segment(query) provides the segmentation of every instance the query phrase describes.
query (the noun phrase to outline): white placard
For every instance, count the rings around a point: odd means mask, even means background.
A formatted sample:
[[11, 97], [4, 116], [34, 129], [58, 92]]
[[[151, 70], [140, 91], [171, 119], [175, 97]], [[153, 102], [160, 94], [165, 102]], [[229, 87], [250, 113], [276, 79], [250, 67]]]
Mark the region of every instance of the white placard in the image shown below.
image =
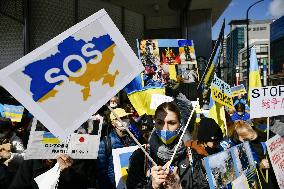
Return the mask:
[[170, 102], [174, 100], [172, 97], [164, 95], [158, 94], [152, 94], [151, 102], [150, 107], [150, 109], [156, 110], [157, 107], [161, 104], [165, 102]]
[[25, 152], [25, 159], [55, 159], [58, 154], [63, 153], [68, 154], [71, 158], [76, 159], [97, 159], [100, 140], [100, 136], [102, 127], [102, 122], [100, 122], [98, 128], [94, 128], [94, 135], [84, 134], [78, 134], [74, 133], [68, 137], [65, 141], [60, 141], [60, 139], [56, 138], [52, 133], [44, 131], [35, 131], [35, 126], [31, 129], [28, 143], [27, 148]]
[[275, 175], [280, 189], [284, 189], [284, 176], [283, 178], [284, 172], [284, 155], [283, 157], [284, 151], [284, 136], [277, 135], [267, 141], [266, 143], [270, 159]]
[[63, 140], [75, 130], [120, 90], [144, 70], [144, 68], [105, 10], [103, 9], [92, 15], [49, 41], [40, 47], [0, 71], [0, 84], [11, 94], [55, 135]]
[[284, 115], [284, 85], [280, 85], [276, 86], [271, 86], [255, 88], [250, 89], [250, 118], [254, 118], [269, 117], [273, 116]]
[[97, 159], [100, 136], [96, 135], [82, 134], [76, 134], [74, 133], [63, 142], [53, 136], [50, 132], [38, 131], [31, 131], [29, 140], [25, 155], [25, 160], [30, 159], [56, 159], [56, 156], [61, 153], [65, 153], [69, 155], [72, 159]]
[[127, 147], [115, 149], [112, 150], [113, 159], [115, 178], [116, 184], [116, 188], [119, 189], [125, 189], [126, 187], [126, 180], [128, 175], [127, 171], [129, 166], [129, 159], [133, 152], [138, 149], [138, 146], [129, 146], [131, 147]]

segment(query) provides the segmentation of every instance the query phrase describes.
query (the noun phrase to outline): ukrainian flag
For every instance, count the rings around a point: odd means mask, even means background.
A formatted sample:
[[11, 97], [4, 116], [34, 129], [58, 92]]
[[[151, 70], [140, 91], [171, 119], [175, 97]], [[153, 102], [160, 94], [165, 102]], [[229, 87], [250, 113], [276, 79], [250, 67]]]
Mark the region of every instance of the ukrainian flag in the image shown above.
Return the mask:
[[59, 144], [60, 142], [60, 140], [54, 136], [51, 132], [44, 132], [43, 137], [44, 138], [40, 141], [44, 144]]
[[215, 121], [220, 127], [224, 135], [226, 133], [225, 126], [226, 119], [225, 117], [225, 113], [224, 109], [221, 104], [217, 103], [212, 99], [211, 94], [210, 96], [209, 113], [209, 117], [215, 120]]
[[121, 168], [121, 176], [122, 176], [121, 178], [124, 183], [126, 183], [127, 178], [128, 174], [129, 160], [129, 159], [132, 154], [132, 152], [126, 152], [128, 153], [123, 153], [119, 155]]
[[150, 109], [151, 100], [152, 98], [152, 94], [160, 94], [164, 95], [165, 93], [165, 89], [163, 85], [149, 86], [144, 86], [144, 83], [141, 77], [143, 77], [142, 75], [138, 76], [128, 84], [125, 88], [125, 90], [131, 103], [139, 115], [140, 116], [144, 115], [145, 114], [150, 115], [154, 115], [155, 111], [156, 110]]
[[[261, 82], [260, 73], [258, 66], [257, 56], [256, 55], [256, 51], [254, 47], [252, 48], [251, 49], [250, 64], [249, 81], [249, 89], [256, 87], [260, 87], [262, 86]], [[249, 99], [249, 94], [248, 97]]]

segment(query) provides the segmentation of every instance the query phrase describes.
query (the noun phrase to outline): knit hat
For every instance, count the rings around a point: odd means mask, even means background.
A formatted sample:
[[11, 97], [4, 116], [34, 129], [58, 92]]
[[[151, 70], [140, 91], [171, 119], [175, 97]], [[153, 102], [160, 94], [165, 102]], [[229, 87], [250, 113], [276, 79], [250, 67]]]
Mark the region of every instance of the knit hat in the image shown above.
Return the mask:
[[218, 141], [223, 139], [223, 136], [222, 131], [220, 127], [215, 121], [214, 119], [210, 118], [202, 118], [200, 122], [200, 125], [198, 129], [197, 137], [198, 141], [204, 141], [202, 142], [211, 141]]
[[8, 129], [12, 129], [12, 123], [10, 119], [8, 118], [0, 118], [0, 128], [1, 130]]

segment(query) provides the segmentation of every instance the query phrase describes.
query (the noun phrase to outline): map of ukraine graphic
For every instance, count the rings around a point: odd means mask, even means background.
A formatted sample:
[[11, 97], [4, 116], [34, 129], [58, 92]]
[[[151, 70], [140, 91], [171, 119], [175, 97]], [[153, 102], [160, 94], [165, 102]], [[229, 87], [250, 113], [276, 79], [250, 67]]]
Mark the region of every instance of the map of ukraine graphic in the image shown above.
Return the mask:
[[[119, 72], [117, 69], [113, 75], [108, 72], [109, 67], [112, 62], [114, 55], [114, 50], [115, 44], [112, 40], [109, 35], [104, 35], [97, 38], [95, 37], [90, 41], [87, 42], [83, 40], [76, 40], [71, 36], [67, 38], [58, 45], [58, 50], [59, 52], [44, 59], [36, 61], [26, 66], [23, 73], [27, 75], [31, 78], [30, 89], [34, 101], [38, 102], [42, 102], [50, 98], [55, 96], [58, 91], [55, 87], [62, 84], [64, 82], [63, 80], [53, 83], [47, 82], [45, 78], [45, 74], [49, 69], [54, 68], [59, 68], [60, 72], [57, 74], [52, 74], [52, 77], [63, 75], [67, 77], [69, 81], [72, 81], [79, 85], [84, 87], [81, 91], [83, 96], [83, 100], [86, 101], [90, 95], [90, 83], [98, 81], [103, 78], [103, 84], [109, 84], [109, 86], [113, 88], [115, 79]], [[63, 62], [66, 57], [73, 54], [81, 56], [86, 62], [87, 69], [83, 75], [79, 77], [74, 77], [68, 76], [65, 72], [63, 68]], [[94, 64], [87, 63], [91, 59], [95, 59], [97, 56], [90, 57], [86, 57], [82, 54], [81, 49], [86, 43], [91, 43], [96, 46], [91, 50], [99, 50], [102, 54], [102, 59], [98, 63]], [[81, 64], [74, 60], [69, 63], [69, 69], [75, 72], [81, 68]]]

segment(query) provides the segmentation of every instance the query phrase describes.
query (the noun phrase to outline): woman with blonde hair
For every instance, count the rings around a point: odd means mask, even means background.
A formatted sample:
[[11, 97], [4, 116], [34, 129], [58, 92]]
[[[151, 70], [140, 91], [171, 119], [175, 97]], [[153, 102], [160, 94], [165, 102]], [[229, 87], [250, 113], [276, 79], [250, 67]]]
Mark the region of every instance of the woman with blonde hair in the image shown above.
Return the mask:
[[[260, 179], [262, 186], [263, 189], [273, 189], [278, 187], [275, 184], [275, 176], [273, 172], [270, 168], [270, 164], [269, 161], [266, 156], [267, 156], [267, 151], [265, 143], [260, 141], [257, 133], [247, 122], [240, 120], [237, 121], [235, 121], [234, 126], [232, 137], [230, 141], [230, 145], [233, 146], [237, 145], [243, 142], [248, 141], [250, 144], [251, 149], [254, 160], [256, 163], [258, 169], [261, 174]], [[267, 169], [269, 170], [269, 180], [266, 180], [264, 174]]]
[[241, 120], [236, 120], [233, 127], [234, 128], [232, 136], [233, 142], [238, 143], [246, 141], [254, 141], [258, 136], [257, 134], [251, 126], [246, 122]]

